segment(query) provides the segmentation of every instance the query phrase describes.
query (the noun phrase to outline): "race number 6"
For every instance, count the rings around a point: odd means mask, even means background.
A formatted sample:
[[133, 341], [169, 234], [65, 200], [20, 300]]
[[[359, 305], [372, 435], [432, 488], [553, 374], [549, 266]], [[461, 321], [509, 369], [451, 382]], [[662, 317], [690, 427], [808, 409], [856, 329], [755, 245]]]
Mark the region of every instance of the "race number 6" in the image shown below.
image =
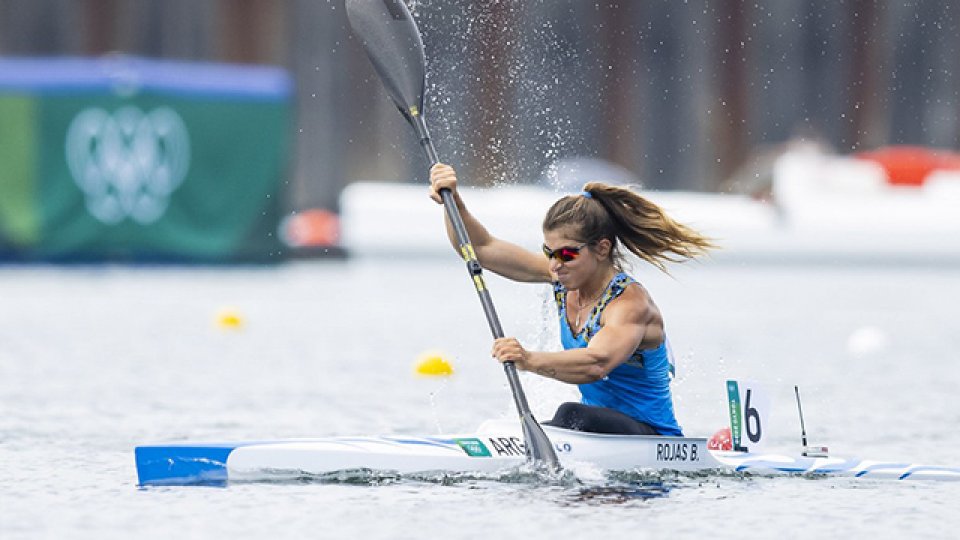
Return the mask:
[[747, 452], [756, 452], [762, 449], [767, 421], [769, 400], [758, 384], [754, 382], [727, 380], [727, 388], [732, 444], [733, 450]]

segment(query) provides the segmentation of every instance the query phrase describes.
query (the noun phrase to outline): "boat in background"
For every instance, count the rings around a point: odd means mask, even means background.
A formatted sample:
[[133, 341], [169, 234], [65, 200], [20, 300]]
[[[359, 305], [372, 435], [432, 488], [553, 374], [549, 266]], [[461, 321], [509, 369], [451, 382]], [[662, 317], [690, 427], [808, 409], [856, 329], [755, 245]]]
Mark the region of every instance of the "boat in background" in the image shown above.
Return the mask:
[[[640, 190], [641, 194], [663, 207], [675, 218], [718, 240], [722, 248], [710, 255], [714, 259], [784, 262], [895, 262], [913, 264], [960, 264], [960, 215], [954, 210], [960, 202], [960, 170], [934, 168], [917, 184], [915, 171], [905, 180], [889, 176], [887, 155], [842, 156], [825, 152], [815, 145], [799, 143], [786, 146], [770, 163], [762, 175], [770, 178], [749, 193], [716, 193]], [[351, 254], [446, 255], [451, 248], [440, 223], [440, 213], [423, 212], [427, 190], [420, 184], [358, 182], [348, 185], [341, 195], [341, 246]], [[510, 230], [510, 240], [536, 252], [542, 242], [541, 219], [553, 201], [572, 190], [567, 180], [561, 192], [551, 186], [560, 184], [546, 180], [537, 185], [500, 185], [494, 188], [461, 188], [472, 209], [493, 230]]]

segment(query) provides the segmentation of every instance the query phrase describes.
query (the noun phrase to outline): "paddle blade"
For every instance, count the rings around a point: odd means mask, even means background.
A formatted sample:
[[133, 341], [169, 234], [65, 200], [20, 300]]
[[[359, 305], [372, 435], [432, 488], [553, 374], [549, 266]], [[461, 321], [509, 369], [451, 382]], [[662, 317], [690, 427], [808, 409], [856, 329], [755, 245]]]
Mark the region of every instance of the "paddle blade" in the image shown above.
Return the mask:
[[374, 67], [392, 99], [408, 121], [422, 113], [424, 100], [425, 76], [425, 56], [419, 31], [408, 9], [402, 0], [346, 0], [346, 12], [352, 30], [361, 41]]
[[554, 450], [553, 445], [541, 427], [529, 411], [521, 415], [521, 420], [528, 457], [536, 464], [544, 467], [551, 472], [555, 472], [559, 471], [561, 467], [557, 456]]

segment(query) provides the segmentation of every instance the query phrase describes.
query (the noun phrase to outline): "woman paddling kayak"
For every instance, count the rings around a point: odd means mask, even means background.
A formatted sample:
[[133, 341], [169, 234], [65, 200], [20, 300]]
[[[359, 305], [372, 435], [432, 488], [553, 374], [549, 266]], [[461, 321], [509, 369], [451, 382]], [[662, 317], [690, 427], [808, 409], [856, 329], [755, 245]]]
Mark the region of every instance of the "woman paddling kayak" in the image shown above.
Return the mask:
[[[668, 217], [660, 207], [627, 189], [595, 182], [586, 184], [581, 194], [562, 197], [550, 207], [543, 222], [542, 256], [491, 235], [469, 212], [458, 192], [455, 169], [443, 163], [432, 166], [430, 198], [441, 204], [440, 189], [451, 189], [481, 267], [518, 282], [552, 283], [559, 315], [563, 352], [529, 351], [513, 336], [494, 340], [493, 356], [501, 362], [513, 361], [517, 368], [578, 386], [582, 397], [581, 403], [562, 403], [548, 425], [599, 433], [683, 435], [674, 413], [670, 385], [674, 365], [660, 312], [647, 291], [623, 270], [623, 247], [664, 271], [666, 262], [681, 262], [706, 252], [713, 246], [707, 238]], [[455, 249], [459, 248], [452, 225], [447, 218], [447, 233]]]

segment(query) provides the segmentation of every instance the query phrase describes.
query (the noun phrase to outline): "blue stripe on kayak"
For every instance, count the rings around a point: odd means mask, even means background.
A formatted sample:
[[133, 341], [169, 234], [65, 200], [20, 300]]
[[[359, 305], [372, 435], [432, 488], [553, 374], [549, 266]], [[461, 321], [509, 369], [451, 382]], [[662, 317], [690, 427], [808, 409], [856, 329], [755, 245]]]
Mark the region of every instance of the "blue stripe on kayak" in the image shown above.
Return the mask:
[[742, 472], [751, 469], [770, 469], [785, 472], [803, 472], [807, 470], [806, 467], [790, 466], [780, 462], [769, 461], [761, 459], [756, 459], [758, 460], [746, 461], [735, 467], [736, 472]]
[[878, 472], [887, 469], [905, 469], [911, 466], [910, 464], [904, 463], [879, 463], [868, 466], [860, 472], [856, 473], [855, 477], [861, 477], [873, 472]]
[[447, 448], [456, 444], [454, 440], [450, 439], [419, 439], [395, 437], [383, 437], [392, 442], [403, 444], [437, 446]]
[[243, 445], [229, 443], [203, 445], [140, 446], [134, 450], [139, 481], [139, 485], [200, 485], [223, 486], [227, 481], [227, 471], [226, 464], [229, 454], [236, 448]]
[[900, 480], [904, 480], [914, 473], [926, 471], [931, 472], [945, 472], [960, 477], [960, 469], [947, 467], [935, 466], [918, 466], [901, 475], [898, 479]]
[[454, 439], [448, 439], [432, 438], [428, 440], [430, 440], [449, 445], [456, 445], [457, 441]]
[[452, 447], [456, 447], [456, 441], [452, 439], [434, 438], [414, 438], [399, 436], [382, 436], [377, 438], [369, 437], [337, 437], [323, 442], [340, 443], [368, 443], [387, 444], [416, 445], [433, 446], [447, 448]]
[[827, 474], [837, 472], [842, 472], [849, 471], [857, 467], [863, 460], [853, 458], [855, 459], [845, 459], [839, 463], [827, 464], [818, 467], [809, 471], [811, 474]]

